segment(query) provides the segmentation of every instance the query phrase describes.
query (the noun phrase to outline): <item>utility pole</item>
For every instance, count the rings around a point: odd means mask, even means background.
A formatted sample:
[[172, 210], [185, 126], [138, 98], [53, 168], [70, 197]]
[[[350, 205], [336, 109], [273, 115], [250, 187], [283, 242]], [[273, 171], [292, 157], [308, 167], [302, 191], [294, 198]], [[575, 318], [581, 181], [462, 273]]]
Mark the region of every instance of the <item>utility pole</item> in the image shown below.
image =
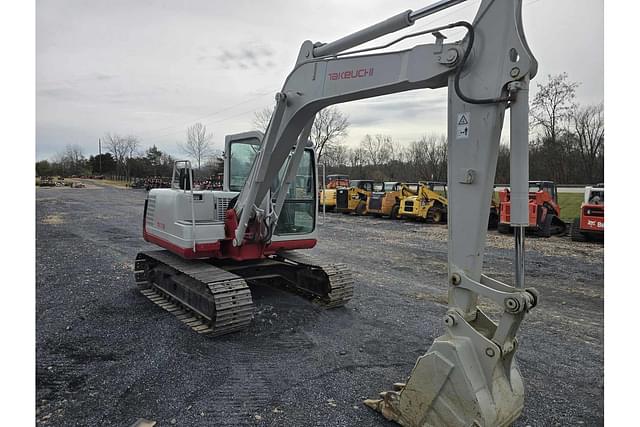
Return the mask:
[[101, 162], [101, 140], [99, 137], [99, 174], [102, 175]]

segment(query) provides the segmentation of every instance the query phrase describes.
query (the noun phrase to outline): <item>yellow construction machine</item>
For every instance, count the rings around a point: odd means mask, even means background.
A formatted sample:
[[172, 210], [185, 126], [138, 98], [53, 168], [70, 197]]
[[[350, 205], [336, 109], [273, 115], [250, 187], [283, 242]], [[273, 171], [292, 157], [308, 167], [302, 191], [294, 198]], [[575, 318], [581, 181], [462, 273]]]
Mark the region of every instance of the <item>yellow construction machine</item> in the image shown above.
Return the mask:
[[326, 180], [325, 187], [319, 191], [319, 205], [321, 209], [324, 205], [324, 210], [333, 211], [336, 207], [336, 197], [338, 188], [349, 188], [349, 177], [346, 175], [328, 175]]
[[408, 218], [421, 220], [434, 223], [446, 223], [447, 219], [448, 201], [446, 195], [446, 183], [438, 182], [420, 182], [417, 194], [412, 196], [406, 197], [401, 200], [399, 208], [399, 216], [403, 218]]
[[[374, 181], [370, 180], [352, 180], [350, 184], [349, 188], [340, 188], [337, 190], [336, 201], [336, 211], [341, 213], [350, 214], [354, 212], [359, 215], [365, 215], [367, 212], [367, 201], [374, 190]], [[382, 189], [382, 184], [376, 184], [376, 188]]]
[[401, 201], [407, 197], [414, 196], [418, 194], [419, 183], [413, 183], [389, 182], [385, 182], [381, 191], [374, 191], [367, 201], [367, 213], [379, 217], [386, 216], [396, 220], [400, 217], [399, 213]]

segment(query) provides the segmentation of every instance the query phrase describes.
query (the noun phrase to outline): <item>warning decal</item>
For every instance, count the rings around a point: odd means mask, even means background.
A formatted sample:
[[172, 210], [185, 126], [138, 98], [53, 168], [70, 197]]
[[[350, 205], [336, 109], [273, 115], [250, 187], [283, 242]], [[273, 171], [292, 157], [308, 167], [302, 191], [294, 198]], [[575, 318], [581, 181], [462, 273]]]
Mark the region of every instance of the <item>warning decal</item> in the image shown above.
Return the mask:
[[459, 113], [457, 117], [456, 134], [456, 139], [466, 139], [469, 137], [470, 127], [470, 112], [465, 112], [463, 113]]

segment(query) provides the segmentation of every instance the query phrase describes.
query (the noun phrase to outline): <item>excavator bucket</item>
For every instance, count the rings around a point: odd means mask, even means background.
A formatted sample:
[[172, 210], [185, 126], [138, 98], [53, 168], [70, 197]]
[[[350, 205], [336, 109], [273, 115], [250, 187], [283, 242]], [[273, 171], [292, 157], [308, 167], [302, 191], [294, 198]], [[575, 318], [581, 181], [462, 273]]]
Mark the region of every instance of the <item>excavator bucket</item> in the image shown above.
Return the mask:
[[[476, 341], [462, 335], [456, 336], [448, 333], [435, 340], [428, 352], [423, 356], [419, 357], [406, 384], [394, 383], [394, 390], [381, 393], [379, 399], [364, 400], [366, 405], [379, 412], [386, 418], [406, 427], [429, 426], [507, 426], [516, 420], [522, 411], [524, 402], [524, 391], [522, 378], [513, 356], [513, 351], [501, 357], [499, 348], [488, 339], [478, 336]], [[459, 327], [455, 325], [449, 330], [466, 329], [473, 327], [461, 318], [451, 322], [460, 321]], [[495, 324], [478, 310], [478, 320], [490, 327]], [[477, 351], [481, 346], [486, 346], [483, 352]]]

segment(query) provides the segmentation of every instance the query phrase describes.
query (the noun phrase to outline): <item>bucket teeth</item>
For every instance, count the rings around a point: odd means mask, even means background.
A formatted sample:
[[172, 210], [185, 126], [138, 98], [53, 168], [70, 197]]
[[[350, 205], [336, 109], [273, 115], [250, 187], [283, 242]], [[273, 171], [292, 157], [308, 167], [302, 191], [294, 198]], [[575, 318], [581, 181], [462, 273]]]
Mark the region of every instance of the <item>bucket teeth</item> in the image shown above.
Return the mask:
[[[397, 382], [393, 386], [394, 390], [381, 393], [379, 398], [365, 400], [363, 404], [382, 414], [385, 418], [406, 427], [433, 426], [467, 427], [474, 426], [509, 427], [520, 416], [523, 407], [524, 397], [522, 380], [517, 365], [509, 365], [510, 377], [505, 376], [505, 366], [498, 360], [491, 366], [494, 377], [476, 374], [479, 370], [477, 353], [485, 355], [484, 342], [478, 351], [465, 336], [452, 343], [439, 338], [426, 353], [418, 359], [406, 384]], [[446, 337], [453, 340], [457, 338]]]
[[398, 382], [399, 383], [394, 383], [393, 386], [392, 385], [394, 391], [401, 391], [406, 387], [406, 383], [402, 383]]
[[398, 421], [399, 417], [392, 404], [390, 401], [391, 398], [397, 396], [397, 393], [393, 392], [384, 392], [380, 393], [382, 399], [367, 399], [363, 401], [365, 405], [374, 410], [381, 413], [385, 418], [391, 421]]
[[376, 411], [380, 412], [381, 410], [380, 408], [383, 403], [383, 399], [367, 399], [363, 401], [364, 404], [372, 409], [376, 410]]

